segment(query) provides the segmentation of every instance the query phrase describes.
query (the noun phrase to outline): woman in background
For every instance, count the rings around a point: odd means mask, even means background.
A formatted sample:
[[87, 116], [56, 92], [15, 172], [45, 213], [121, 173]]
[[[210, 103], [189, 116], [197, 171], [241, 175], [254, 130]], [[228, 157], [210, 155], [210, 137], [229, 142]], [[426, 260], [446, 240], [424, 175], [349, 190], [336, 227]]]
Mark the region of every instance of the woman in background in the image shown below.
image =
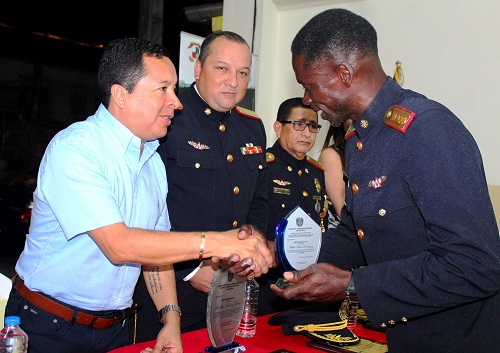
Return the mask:
[[349, 119], [344, 122], [343, 126], [336, 127], [330, 126], [325, 139], [322, 150], [319, 157], [319, 161], [322, 165], [325, 171], [325, 185], [327, 194], [329, 198], [329, 202], [333, 207], [334, 213], [329, 211], [329, 217], [328, 228], [334, 228], [339, 223], [341, 212], [345, 202], [345, 193], [346, 177], [344, 173], [344, 138], [345, 132], [351, 124], [353, 122]]

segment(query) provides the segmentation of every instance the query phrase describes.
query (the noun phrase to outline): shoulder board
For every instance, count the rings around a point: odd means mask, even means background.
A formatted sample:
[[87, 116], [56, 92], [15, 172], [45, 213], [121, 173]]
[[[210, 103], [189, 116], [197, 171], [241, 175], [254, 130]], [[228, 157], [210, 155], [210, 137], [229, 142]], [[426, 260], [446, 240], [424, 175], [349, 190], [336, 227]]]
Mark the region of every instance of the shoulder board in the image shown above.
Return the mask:
[[266, 152], [266, 162], [269, 163], [274, 162], [275, 160], [275, 156], [270, 152]]
[[183, 104], [181, 103], [179, 107], [174, 110], [176, 111], [182, 111], [184, 108]]
[[323, 172], [324, 172], [324, 169], [321, 163], [318, 161], [308, 156], [306, 156], [306, 160], [307, 162]]
[[384, 116], [384, 124], [393, 128], [401, 132], [401, 133], [405, 133], [409, 126], [411, 124], [416, 113], [403, 107], [396, 105], [390, 107], [387, 111]]
[[236, 109], [235, 110], [241, 115], [259, 120], [261, 120], [261, 119], [254, 111], [238, 106], [234, 108]]

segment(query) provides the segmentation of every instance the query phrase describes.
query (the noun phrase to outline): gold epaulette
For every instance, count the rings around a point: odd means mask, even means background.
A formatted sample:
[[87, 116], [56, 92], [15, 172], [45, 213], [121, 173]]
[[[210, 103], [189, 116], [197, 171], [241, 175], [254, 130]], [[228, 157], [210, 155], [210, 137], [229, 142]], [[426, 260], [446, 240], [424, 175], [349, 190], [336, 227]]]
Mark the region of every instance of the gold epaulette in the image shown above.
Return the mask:
[[384, 124], [393, 128], [401, 132], [401, 133], [405, 133], [412, 121], [416, 113], [410, 110], [400, 106], [396, 105], [390, 107], [387, 111], [384, 116]]
[[266, 152], [266, 162], [269, 163], [274, 162], [275, 160], [275, 156], [270, 152]]
[[252, 118], [259, 120], [261, 120], [261, 119], [254, 111], [238, 106], [236, 106], [235, 109], [238, 113], [244, 116]]
[[325, 171], [321, 163], [318, 161], [308, 156], [306, 156], [306, 160], [307, 162], [323, 172]]

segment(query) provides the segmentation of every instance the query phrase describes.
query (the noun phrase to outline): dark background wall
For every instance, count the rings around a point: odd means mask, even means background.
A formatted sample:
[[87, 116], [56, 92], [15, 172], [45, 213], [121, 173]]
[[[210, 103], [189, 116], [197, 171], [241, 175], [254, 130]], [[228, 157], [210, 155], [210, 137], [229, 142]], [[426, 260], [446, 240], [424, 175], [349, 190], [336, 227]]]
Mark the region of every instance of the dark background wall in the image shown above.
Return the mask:
[[[7, 182], [26, 170], [35, 170], [47, 144], [55, 133], [75, 121], [83, 120], [94, 113], [99, 103], [96, 86], [97, 67], [104, 45], [112, 39], [127, 37], [140, 37], [145, 38], [161, 26], [161, 36], [158, 40], [170, 51], [172, 60], [178, 70], [180, 37], [180, 32], [184, 31], [202, 36], [208, 35], [211, 31], [211, 23], [209, 19], [191, 23], [186, 16], [186, 8], [193, 9], [211, 4], [221, 5], [222, 1], [198, 0], [163, 0], [105, 1], [66, 2], [61, 5], [56, 1], [22, 2], [3, 1], [0, 5], [0, 183]], [[158, 5], [164, 9], [158, 14]]]

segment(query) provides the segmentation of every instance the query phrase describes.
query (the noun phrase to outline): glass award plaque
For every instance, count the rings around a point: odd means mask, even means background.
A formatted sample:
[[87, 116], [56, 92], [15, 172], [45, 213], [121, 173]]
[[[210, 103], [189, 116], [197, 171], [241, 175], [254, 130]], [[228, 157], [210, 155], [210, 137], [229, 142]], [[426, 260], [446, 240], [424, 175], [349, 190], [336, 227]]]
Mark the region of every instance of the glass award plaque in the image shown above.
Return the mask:
[[212, 346], [206, 347], [204, 352], [222, 353], [236, 353], [240, 351], [244, 351], [244, 347], [234, 341], [242, 315], [244, 307], [246, 295], [246, 278], [231, 273], [226, 269], [221, 269], [214, 275], [209, 292], [207, 306], [207, 328]]
[[[322, 235], [321, 227], [298, 205], [284, 218], [279, 221], [276, 227], [275, 238], [275, 251], [278, 268], [283, 272], [306, 269], [305, 268], [317, 262], [321, 245]], [[287, 283], [283, 283], [283, 279], [279, 279], [277, 285], [282, 288], [287, 287]]]

